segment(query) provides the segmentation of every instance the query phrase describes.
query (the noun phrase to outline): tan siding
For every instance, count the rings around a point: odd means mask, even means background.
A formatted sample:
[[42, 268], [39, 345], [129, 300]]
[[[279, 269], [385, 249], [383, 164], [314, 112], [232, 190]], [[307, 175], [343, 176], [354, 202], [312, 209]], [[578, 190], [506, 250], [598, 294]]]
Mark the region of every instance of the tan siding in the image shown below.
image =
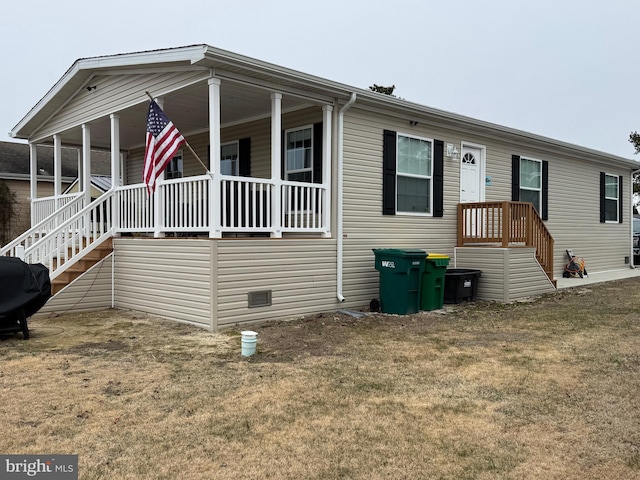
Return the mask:
[[478, 284], [478, 299], [504, 302], [508, 300], [507, 286], [508, 276], [507, 271], [509, 267], [505, 264], [507, 261], [507, 249], [497, 248], [461, 247], [455, 249], [455, 256], [450, 263], [450, 268], [457, 268], [476, 269], [482, 271]]
[[567, 159], [563, 162], [554, 162], [549, 164], [549, 187], [550, 191], [548, 228], [552, 231], [555, 239], [554, 264], [556, 275], [561, 277], [564, 265], [567, 261], [566, 249], [572, 249], [575, 254], [585, 258], [588, 272], [599, 272], [628, 267], [624, 262], [625, 258], [630, 256], [631, 222], [630, 208], [624, 209], [623, 224], [599, 223], [600, 211], [599, 190], [600, 170], [616, 175], [625, 175], [623, 190], [623, 201], [625, 205], [632, 205], [629, 189], [630, 181], [624, 170]]
[[534, 249], [530, 248], [511, 248], [507, 249], [482, 247], [457, 247], [453, 264], [458, 268], [464, 268], [477, 269], [482, 271], [478, 286], [478, 299], [505, 302], [553, 292], [555, 289], [535, 258]]
[[[254, 121], [221, 128], [221, 144], [247, 138], [251, 138], [251, 177], [260, 178], [271, 178], [271, 122], [270, 117]], [[322, 121], [322, 111], [318, 108], [311, 108], [283, 114], [282, 121], [283, 130]], [[126, 173], [126, 184], [132, 184], [140, 183], [142, 178], [144, 147], [130, 152], [125, 169]], [[188, 142], [206, 166], [209, 161], [209, 132], [187, 137]], [[184, 166], [184, 176], [202, 175], [205, 171], [202, 165], [186, 146], [183, 150]]]
[[94, 77], [90, 84], [98, 87], [94, 90], [88, 91], [83, 88], [46, 124], [46, 128], [38, 132], [35, 136], [45, 137], [119, 111], [130, 106], [141, 102], [141, 94], [146, 91], [157, 92], [169, 92], [200, 81], [205, 81], [209, 75], [208, 71], [195, 70], [166, 73], [118, 75], [103, 75]]
[[628, 172], [623, 169], [610, 168], [577, 158], [558, 156], [555, 149], [534, 149], [501, 140], [494, 135], [483, 135], [475, 129], [452, 131], [442, 127], [420, 122], [415, 127], [409, 125], [409, 121], [361, 110], [356, 103], [345, 115], [344, 156], [344, 241], [345, 249], [344, 291], [348, 306], [364, 305], [377, 292], [377, 277], [373, 268], [373, 248], [422, 248], [428, 252], [452, 255], [456, 239], [456, 207], [459, 201], [459, 187], [460, 169], [458, 162], [450, 158], [444, 158], [444, 218], [398, 215], [382, 216], [382, 134], [384, 129], [436, 139], [459, 146], [463, 141], [486, 147], [486, 175], [492, 178], [491, 185], [485, 186], [485, 201], [511, 200], [511, 158], [514, 154], [549, 161], [549, 219], [546, 224], [555, 240], [554, 270], [556, 278], [561, 276], [566, 258], [565, 250], [570, 247], [577, 255], [585, 257], [588, 269], [593, 272], [623, 268], [630, 249], [630, 208], [625, 211], [623, 224], [599, 224], [599, 171], [624, 176], [623, 202], [630, 205]]
[[509, 281], [508, 285], [509, 289], [509, 301], [554, 292], [555, 290], [545, 273], [535, 258], [535, 253], [534, 249], [524, 248], [513, 248], [509, 250]]
[[[217, 240], [218, 250], [217, 280], [218, 302], [218, 325], [223, 326], [239, 323], [297, 317], [301, 315], [334, 310], [340, 306], [336, 298], [335, 253], [336, 244], [334, 240], [326, 239], [263, 239], [259, 240]], [[272, 290], [272, 305], [267, 307], [248, 308], [248, 292], [260, 290]]]
[[210, 309], [211, 279], [214, 274], [210, 268], [211, 244], [210, 240], [184, 239], [139, 239], [118, 238], [114, 240], [115, 266], [115, 287], [116, 307], [142, 311], [170, 319], [211, 327], [211, 313]]
[[445, 179], [445, 217], [401, 215], [389, 216], [382, 215], [382, 135], [385, 129], [451, 142], [451, 138], [442, 131], [432, 130], [425, 127], [410, 127], [408, 121], [373, 115], [353, 107], [345, 117], [344, 158], [344, 264], [343, 291], [346, 298], [345, 305], [354, 308], [367, 306], [371, 299], [378, 296], [379, 275], [374, 266], [374, 248], [421, 248], [427, 252], [444, 254], [452, 256], [456, 232], [456, 207], [459, 196], [458, 186], [459, 170], [457, 164], [445, 159], [444, 165]]
[[48, 301], [45, 305], [38, 313], [38, 315], [60, 315], [69, 312], [89, 311], [93, 310], [106, 309], [112, 307], [112, 255], [105, 259], [94, 266]]

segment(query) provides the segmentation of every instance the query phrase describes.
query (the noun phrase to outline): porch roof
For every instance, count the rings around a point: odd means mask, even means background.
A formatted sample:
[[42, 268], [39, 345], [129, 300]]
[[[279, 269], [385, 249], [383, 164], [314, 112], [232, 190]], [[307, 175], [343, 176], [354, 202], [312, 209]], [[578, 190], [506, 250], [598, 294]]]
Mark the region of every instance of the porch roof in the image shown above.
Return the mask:
[[[214, 69], [216, 77], [244, 82], [238, 93], [246, 94], [260, 90], [271, 88], [275, 91], [284, 91], [299, 99], [298, 106], [307, 98], [317, 103], [346, 102], [355, 91], [360, 106], [410, 120], [474, 132], [486, 136], [495, 136], [515, 142], [555, 152], [578, 153], [586, 160], [613, 163], [632, 170], [640, 167], [640, 162], [554, 139], [418, 104], [395, 97], [343, 84], [203, 44], [187, 46], [78, 59], [63, 76], [11, 131], [12, 138], [30, 139], [41, 125], [54, 114], [80, 89], [85, 88], [95, 75], [144, 69], [154, 69], [199, 68], [203, 70]], [[206, 117], [208, 91], [205, 84], [197, 84], [185, 90], [184, 95], [195, 95], [197, 101], [190, 101], [188, 106], [201, 105], [203, 113], [185, 109], [185, 115], [198, 115]], [[108, 123], [92, 125], [92, 142], [103, 142], [108, 147]], [[145, 119], [147, 98], [144, 92], [140, 92], [140, 102], [127, 113]], [[255, 102], [253, 117], [268, 113], [268, 101]], [[182, 125], [183, 121], [179, 113], [171, 118], [176, 125]], [[232, 90], [221, 102], [232, 102], [235, 96]], [[145, 138], [140, 134], [135, 138]], [[126, 144], [123, 138], [122, 147]]]

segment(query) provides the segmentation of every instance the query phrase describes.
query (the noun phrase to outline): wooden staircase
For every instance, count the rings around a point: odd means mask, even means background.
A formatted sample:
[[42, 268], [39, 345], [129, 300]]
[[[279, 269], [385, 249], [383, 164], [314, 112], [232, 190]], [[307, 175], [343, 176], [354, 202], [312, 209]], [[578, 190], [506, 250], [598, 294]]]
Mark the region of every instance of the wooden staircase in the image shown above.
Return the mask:
[[557, 286], [554, 276], [554, 240], [532, 203], [505, 201], [503, 202], [482, 202], [458, 204], [457, 241], [457, 246], [475, 246], [498, 245], [504, 248], [522, 246], [535, 248], [536, 259], [553, 285]]
[[[93, 250], [87, 253], [79, 260], [51, 281], [51, 294], [53, 296], [99, 262], [108, 256], [113, 250], [113, 242], [112, 238], [108, 238]], [[56, 258], [52, 261], [56, 269], [64, 264], [64, 260], [60, 260]]]

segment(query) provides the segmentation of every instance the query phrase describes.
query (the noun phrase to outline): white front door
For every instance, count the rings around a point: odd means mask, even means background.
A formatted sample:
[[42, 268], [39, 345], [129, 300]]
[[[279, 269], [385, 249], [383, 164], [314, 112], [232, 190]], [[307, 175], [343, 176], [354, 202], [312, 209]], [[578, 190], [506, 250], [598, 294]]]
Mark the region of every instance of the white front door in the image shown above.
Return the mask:
[[[480, 202], [484, 201], [484, 186], [483, 182], [484, 168], [484, 148], [476, 146], [462, 144], [462, 151], [460, 157], [460, 203]], [[485, 229], [484, 224], [484, 214], [479, 212], [475, 209], [465, 209], [466, 214], [462, 220], [463, 237], [482, 237]]]
[[460, 202], [462, 203], [483, 201], [482, 168], [482, 164], [483, 160], [482, 156], [483, 150], [480, 148], [463, 144], [460, 159], [461, 164], [460, 177]]

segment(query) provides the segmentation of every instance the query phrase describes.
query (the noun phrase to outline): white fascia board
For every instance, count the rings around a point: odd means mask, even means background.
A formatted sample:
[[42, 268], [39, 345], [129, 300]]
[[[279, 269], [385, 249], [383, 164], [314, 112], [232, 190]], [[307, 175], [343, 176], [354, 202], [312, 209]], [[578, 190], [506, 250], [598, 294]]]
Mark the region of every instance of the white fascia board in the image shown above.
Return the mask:
[[150, 51], [101, 57], [94, 57], [77, 60], [45, 95], [9, 133], [12, 138], [23, 138], [18, 136], [18, 132], [24, 128], [38, 113], [43, 105], [47, 104], [67, 86], [70, 81], [84, 71], [88, 73], [87, 78], [92, 75], [94, 70], [145, 65], [188, 61], [193, 65], [203, 59], [206, 46], [198, 45], [190, 47], [183, 47], [175, 49]]

